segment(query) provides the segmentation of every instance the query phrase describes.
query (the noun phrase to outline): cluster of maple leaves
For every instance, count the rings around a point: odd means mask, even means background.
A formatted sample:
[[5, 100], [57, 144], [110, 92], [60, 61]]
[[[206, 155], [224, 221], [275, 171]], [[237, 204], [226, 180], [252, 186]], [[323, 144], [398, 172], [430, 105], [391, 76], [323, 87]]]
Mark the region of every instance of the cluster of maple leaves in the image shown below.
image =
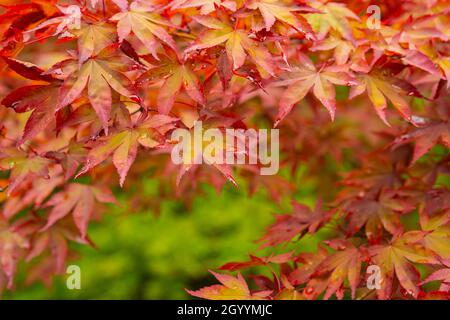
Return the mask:
[[[250, 290], [243, 276], [214, 273], [220, 284], [189, 292], [195, 296], [212, 299], [309, 299], [343, 297], [362, 299], [450, 298], [450, 194], [448, 187], [450, 132], [450, 106], [448, 94], [450, 85], [450, 4], [444, 0], [372, 1], [278, 0], [60, 0], [7, 1], [0, 4], [0, 170], [1, 203], [0, 226], [0, 288], [13, 287], [18, 261], [27, 260], [27, 282], [43, 281], [49, 285], [54, 274], [63, 273], [67, 259], [74, 253], [68, 248], [71, 242], [94, 245], [87, 233], [89, 221], [100, 217], [104, 203], [117, 203], [111, 189], [119, 183], [126, 190], [140, 190], [143, 175], [160, 179], [159, 198], [143, 200], [138, 194], [130, 200], [130, 208], [157, 207], [163, 199], [176, 197], [186, 202], [199, 195], [204, 182], [220, 190], [227, 181], [235, 182], [233, 175], [248, 185], [250, 194], [262, 187], [274, 201], [297, 194], [293, 182], [301, 165], [307, 167], [303, 180], [312, 182], [321, 199], [313, 209], [293, 200], [293, 213], [278, 215], [261, 240], [262, 247], [279, 247], [326, 229], [331, 231], [314, 253], [300, 251], [262, 257], [251, 256], [249, 261], [229, 263], [220, 268], [231, 271], [264, 265], [272, 276], [251, 275], [255, 288]], [[174, 165], [170, 159], [170, 133], [177, 128], [192, 129], [198, 119], [209, 129], [279, 127], [282, 165], [288, 176], [260, 176], [257, 166]], [[372, 264], [381, 268], [380, 289], [367, 289], [365, 269]], [[372, 3], [381, 8], [380, 28], [370, 28], [366, 9]]]

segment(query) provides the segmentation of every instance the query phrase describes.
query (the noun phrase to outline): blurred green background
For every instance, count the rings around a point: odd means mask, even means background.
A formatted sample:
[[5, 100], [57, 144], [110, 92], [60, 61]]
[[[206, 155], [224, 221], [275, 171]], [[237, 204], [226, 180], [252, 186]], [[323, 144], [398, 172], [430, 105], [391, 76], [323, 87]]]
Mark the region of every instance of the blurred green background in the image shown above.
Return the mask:
[[[111, 206], [100, 222], [91, 224], [89, 234], [98, 249], [80, 245], [74, 246], [80, 257], [69, 264], [77, 264], [81, 269], [81, 290], [67, 290], [66, 285], [66, 275], [54, 278], [51, 288], [47, 288], [40, 282], [27, 287], [24, 283], [25, 274], [22, 265], [16, 280], [17, 285], [14, 291], [5, 293], [4, 298], [10, 299], [191, 299], [184, 289], [195, 289], [216, 283], [215, 279], [208, 273], [208, 269], [215, 269], [227, 262], [247, 260], [249, 253], [261, 255], [269, 251], [258, 250], [259, 244], [254, 241], [262, 236], [267, 226], [274, 221], [274, 213], [289, 213], [289, 204], [278, 204], [268, 198], [264, 191], [259, 191], [250, 198], [244, 185], [237, 188], [227, 185], [219, 195], [211, 187], [204, 185], [205, 194], [196, 198], [190, 210], [178, 201], [162, 201], [159, 216], [150, 210], [131, 213], [126, 206], [128, 194], [122, 193], [116, 194], [123, 205], [119, 207]], [[155, 181], [148, 180], [143, 197], [155, 197]], [[309, 198], [303, 195], [302, 202], [307, 203]], [[313, 251], [313, 244], [318, 240], [308, 241]], [[306, 184], [302, 190], [308, 193]]]

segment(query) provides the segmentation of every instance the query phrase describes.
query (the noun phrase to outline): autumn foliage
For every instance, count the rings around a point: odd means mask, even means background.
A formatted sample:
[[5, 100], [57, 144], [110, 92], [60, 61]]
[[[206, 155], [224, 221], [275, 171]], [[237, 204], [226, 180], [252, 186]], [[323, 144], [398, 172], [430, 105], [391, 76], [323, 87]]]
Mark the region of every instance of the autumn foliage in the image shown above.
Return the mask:
[[[139, 179], [146, 176], [160, 179], [159, 199], [143, 199], [137, 196], [130, 200], [133, 207], [157, 207], [160, 199], [177, 198], [189, 204], [205, 184], [218, 190], [236, 180], [238, 188], [249, 187], [249, 195], [261, 189], [276, 202], [292, 199], [292, 212], [278, 214], [259, 241], [262, 248], [273, 248], [278, 252], [265, 257], [252, 252], [248, 261], [227, 263], [213, 274], [220, 283], [188, 292], [195, 296], [210, 299], [450, 299], [450, 197], [449, 184], [450, 110], [450, 2], [443, 0], [376, 1], [254, 0], [54, 0], [4, 1], [0, 5], [0, 185], [0, 291], [13, 288], [18, 263], [24, 263], [28, 282], [43, 281], [50, 284], [52, 277], [64, 272], [68, 260], [74, 255], [71, 242], [94, 245], [87, 232], [90, 221], [99, 219], [109, 204], [118, 204], [113, 192], [140, 189]], [[171, 162], [171, 132], [177, 128], [191, 129], [199, 119], [209, 128], [279, 128], [280, 136], [281, 171], [277, 176], [260, 176], [257, 165], [177, 166]], [[302, 180], [312, 182], [318, 201], [313, 207], [302, 203]], [[372, 265], [380, 267], [380, 288], [368, 289], [366, 268]], [[315, 252], [302, 251], [301, 238], [323, 234]], [[374, 28], [368, 5], [378, 5], [381, 15], [380, 25]], [[304, 171], [298, 183], [294, 183], [302, 167]]]

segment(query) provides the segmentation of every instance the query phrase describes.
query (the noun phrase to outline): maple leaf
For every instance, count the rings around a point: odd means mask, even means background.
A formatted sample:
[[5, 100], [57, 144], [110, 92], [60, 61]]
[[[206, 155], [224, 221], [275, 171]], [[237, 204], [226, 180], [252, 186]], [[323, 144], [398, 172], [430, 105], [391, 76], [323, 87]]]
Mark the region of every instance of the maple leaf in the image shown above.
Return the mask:
[[[445, 55], [440, 54], [437, 50], [430, 45], [421, 46], [421, 49], [428, 59], [427, 61], [421, 56], [419, 54], [420, 60], [418, 61], [416, 56], [413, 57], [415, 58], [412, 62], [419, 62], [415, 64], [428, 72], [439, 77], [440, 75], [435, 68], [439, 67], [442, 74], [442, 78], [446, 77], [447, 83], [447, 88], [450, 88], [450, 57]], [[423, 61], [425, 60], [425, 64]]]
[[85, 165], [77, 175], [80, 176], [107, 159], [112, 153], [113, 157], [113, 162], [120, 176], [120, 185], [123, 186], [127, 174], [132, 164], [135, 160], [137, 154], [138, 146], [141, 145], [148, 148], [153, 148], [159, 145], [161, 142], [160, 136], [166, 132], [170, 127], [166, 127], [178, 119], [162, 115], [155, 115], [146, 120], [136, 124], [130, 128], [119, 132], [101, 139], [97, 145], [93, 149], [88, 152]]
[[438, 188], [436, 189], [432, 189], [426, 192], [423, 199], [423, 203], [421, 204], [419, 212], [420, 214], [420, 221], [423, 228], [431, 228], [445, 223], [445, 216], [438, 215], [442, 212], [447, 212], [450, 208], [450, 190], [443, 188]]
[[344, 40], [334, 36], [330, 36], [316, 43], [310, 50], [313, 51], [326, 51], [334, 49], [334, 57], [337, 65], [341, 65], [345, 64], [348, 60], [351, 53], [355, 51], [355, 47], [353, 45], [350, 41]]
[[222, 285], [215, 285], [203, 288], [196, 291], [186, 290], [189, 294], [194, 296], [206, 299], [215, 300], [258, 300], [266, 297], [270, 295], [271, 291], [265, 291], [253, 294], [251, 293], [245, 280], [239, 272], [236, 278], [229, 275], [216, 273], [212, 271], [210, 271]]
[[349, 85], [354, 84], [352, 78], [346, 71], [346, 67], [333, 65], [329, 66], [323, 66], [318, 70], [312, 61], [306, 56], [302, 54], [299, 59], [303, 64], [295, 66], [283, 77], [286, 79], [276, 83], [276, 86], [288, 86], [281, 98], [279, 111], [276, 119], [275, 126], [279, 124], [292, 109], [295, 104], [303, 99], [312, 88], [314, 94], [327, 109], [332, 119], [335, 117], [336, 102], [335, 97], [336, 96], [335, 89], [333, 84], [344, 85]]
[[56, 194], [46, 203], [45, 207], [53, 207], [48, 216], [47, 223], [40, 231], [46, 231], [58, 221], [66, 216], [71, 212], [75, 223], [83, 239], [86, 239], [87, 227], [90, 219], [93, 214], [96, 200], [103, 203], [115, 203], [116, 201], [114, 195], [108, 190], [109, 189], [75, 183], [72, 183], [67, 185], [64, 190]]
[[[0, 48], [5, 50], [0, 50], [4, 53], [8, 53], [7, 56], [13, 56], [23, 48], [23, 44], [13, 44], [16, 40], [18, 35], [32, 27], [34, 24], [46, 19], [48, 14], [49, 17], [54, 14], [52, 2], [53, 0], [48, 3], [44, 2], [38, 3], [38, 0], [31, 3], [20, 3], [7, 1], [5, 6], [5, 0], [2, 0], [2, 12], [0, 15], [0, 33], [2, 37], [1, 40]], [[12, 3], [8, 6], [8, 2]]]
[[[269, 31], [277, 20], [278, 20], [291, 26], [299, 32], [305, 34], [306, 38], [310, 40], [315, 40], [315, 37], [311, 28], [307, 21], [302, 16], [296, 15], [292, 12], [298, 10], [295, 6], [291, 7], [285, 5], [279, 1], [275, 0], [252, 0], [247, 2], [246, 6], [251, 9], [258, 9], [263, 17], [265, 24], [266, 31]], [[311, 7], [310, 10], [314, 11]]]
[[410, 142], [414, 142], [414, 150], [413, 157], [410, 164], [414, 164], [418, 159], [424, 155], [429, 151], [437, 144], [441, 142], [447, 147], [450, 148], [450, 123], [447, 121], [443, 121], [435, 120], [416, 128], [409, 132], [396, 138], [392, 144], [394, 148]]
[[207, 15], [215, 11], [217, 7], [222, 7], [227, 9], [233, 12], [236, 11], [236, 2], [231, 0], [174, 0], [170, 5], [172, 10], [181, 9], [191, 8], [195, 8], [200, 7], [200, 14]]
[[381, 289], [377, 290], [378, 298], [385, 299], [391, 298], [393, 281], [397, 279], [399, 283], [406, 291], [410, 295], [416, 299], [420, 291], [418, 285], [420, 276], [416, 268], [410, 262], [425, 264], [438, 264], [435, 255], [420, 244], [421, 236], [417, 237], [416, 233], [406, 233], [396, 238], [386, 245], [381, 245], [373, 246], [368, 248], [372, 261], [381, 268]]
[[372, 194], [380, 192], [383, 189], [395, 189], [401, 186], [402, 182], [398, 172], [395, 168], [389, 167], [391, 163], [391, 159], [384, 156], [377, 156], [376, 151], [372, 158], [366, 159], [366, 163], [362, 169], [353, 170], [350, 174], [347, 175], [342, 183], [353, 188], [351, 189], [347, 189], [338, 196], [337, 200], [344, 199], [348, 199], [354, 197], [359, 197], [361, 190]]
[[152, 68], [148, 71], [140, 76], [136, 83], [142, 84], [149, 81], [153, 82], [154, 80], [159, 81], [163, 78], [164, 82], [160, 88], [157, 101], [158, 107], [158, 111], [162, 114], [169, 114], [172, 108], [178, 94], [181, 90], [183, 88], [192, 99], [202, 105], [206, 104], [200, 83], [196, 75], [192, 70], [187, 63], [181, 63], [176, 59], [172, 59], [167, 56], [161, 60], [161, 64], [159, 66]]
[[117, 21], [117, 31], [120, 43], [132, 32], [144, 45], [151, 54], [157, 59], [156, 46], [157, 43], [156, 38], [166, 44], [176, 52], [177, 48], [174, 40], [162, 26], [172, 26], [170, 22], [167, 21], [159, 15], [155, 13], [149, 12], [144, 8], [140, 7], [137, 2], [133, 2], [130, 6], [130, 11], [122, 12], [118, 13], [109, 19], [112, 21]]
[[444, 41], [448, 41], [449, 37], [448, 33], [444, 34], [447, 29], [448, 31], [448, 19], [445, 19], [445, 21], [439, 21], [439, 17], [435, 15], [431, 14], [427, 14], [422, 16], [417, 19], [410, 19], [403, 24], [401, 30], [398, 30], [398, 34], [396, 34], [393, 40], [397, 42], [404, 43], [411, 43], [418, 47], [427, 46], [426, 42], [427, 42], [431, 39], [440, 39]]
[[369, 240], [376, 241], [380, 240], [382, 236], [382, 230], [383, 228], [394, 235], [402, 231], [402, 224], [400, 220], [400, 214], [404, 214], [414, 210], [415, 206], [411, 204], [405, 199], [400, 198], [396, 196], [395, 192], [389, 191], [385, 191], [380, 194], [379, 199], [359, 199], [351, 200], [349, 203], [343, 204], [342, 209], [347, 215], [349, 220], [348, 235], [352, 235], [361, 229], [365, 224], [365, 229], [366, 235]]
[[44, 21], [33, 28], [24, 32], [24, 36], [26, 40], [30, 36], [37, 31], [43, 31], [44, 29], [44, 34], [43, 38], [48, 34], [62, 38], [68, 37], [71, 38], [76, 34], [70, 32], [70, 29], [74, 29], [76, 30], [78, 26], [73, 22], [80, 21], [81, 24], [82, 11], [81, 7], [73, 4], [67, 7], [63, 6], [56, 5], [56, 7], [63, 15], [51, 18]]
[[297, 235], [302, 236], [307, 232], [312, 234], [317, 231], [320, 227], [330, 219], [333, 213], [332, 211], [322, 211], [320, 202], [318, 202], [314, 211], [313, 211], [308, 207], [293, 200], [292, 204], [293, 206], [293, 214], [279, 215], [276, 218], [276, 222], [270, 226], [265, 235], [259, 241], [264, 242], [262, 246], [263, 248], [269, 246], [275, 246], [284, 242], [287, 242]]
[[281, 274], [281, 283], [283, 287], [281, 289], [277, 294], [274, 299], [277, 300], [305, 300], [305, 298], [303, 294], [295, 289], [295, 287], [290, 283], [288, 278], [283, 274]]
[[[209, 164], [207, 159], [204, 159], [205, 163], [209, 165], [211, 165], [216, 169], [230, 182], [235, 186], [237, 186], [237, 184], [234, 178], [233, 179], [233, 174], [231, 166], [226, 164], [210, 163]], [[180, 169], [178, 173], [176, 181], [177, 187], [179, 187], [183, 178], [184, 177], [189, 173], [195, 173], [196, 169], [200, 168], [200, 165], [194, 164], [183, 164]], [[200, 152], [197, 156], [199, 157], [201, 156]], [[192, 152], [196, 152], [193, 149]], [[186, 160], [189, 161], [191, 160]]]
[[[220, 146], [212, 145], [206, 141], [198, 138], [194, 133], [196, 129], [193, 127], [197, 125], [197, 121], [190, 130], [191, 131], [189, 144], [183, 140], [183, 147], [181, 150], [178, 146], [180, 139], [173, 141], [177, 143], [172, 149], [172, 152], [177, 152], [182, 160], [180, 164], [180, 168], [178, 172], [176, 181], [178, 188], [182, 180], [188, 173], [195, 174], [197, 170], [203, 166], [199, 164], [203, 163], [216, 169], [229, 181], [236, 186], [236, 182], [232, 176], [232, 166], [216, 158], [216, 156], [223, 158], [228, 153], [233, 153], [234, 157], [239, 152], [233, 143], [225, 143]], [[214, 126], [218, 124], [212, 118], [204, 123], [201, 123], [198, 129], [203, 134], [208, 129], [213, 130], [224, 135], [223, 128]], [[235, 122], [234, 118], [229, 120], [231, 124]]]
[[356, 14], [345, 6], [345, 4], [332, 2], [323, 3], [317, 2], [311, 2], [310, 5], [322, 13], [316, 13], [306, 14], [305, 17], [316, 33], [319, 40], [324, 39], [331, 29], [332, 29], [338, 32], [346, 39], [352, 42], [355, 42], [349, 20], [360, 20]]
[[64, 172], [64, 177], [65, 181], [67, 181], [74, 176], [80, 164], [84, 162], [86, 157], [86, 150], [83, 143], [75, 142], [71, 140], [65, 152], [47, 152], [46, 157], [54, 160], [60, 164]]
[[314, 274], [317, 268], [328, 256], [328, 252], [323, 246], [318, 246], [317, 252], [311, 253], [310, 252], [302, 253], [296, 257], [295, 261], [302, 264], [291, 272], [288, 277], [289, 281], [294, 285], [299, 285], [308, 282]]
[[[69, 104], [70, 104], [80, 96], [84, 88], [87, 87], [89, 100], [97, 114], [103, 126], [106, 133], [108, 132], [108, 122], [110, 117], [112, 101], [111, 88], [118, 93], [127, 97], [134, 97], [132, 83], [122, 72], [127, 71], [130, 67], [131, 60], [128, 57], [115, 53], [115, 47], [109, 47], [101, 52], [97, 57], [88, 59], [79, 69], [75, 69], [65, 80], [61, 87], [57, 105], [57, 110]], [[66, 66], [69, 71], [71, 66]]]
[[79, 63], [81, 64], [83, 63], [92, 56], [99, 54], [102, 50], [111, 45], [116, 41], [115, 30], [114, 26], [110, 24], [102, 22], [92, 24], [83, 24], [80, 29], [75, 29], [71, 30], [71, 33], [78, 37]]
[[61, 273], [65, 271], [65, 263], [69, 251], [69, 247], [66, 239], [61, 232], [58, 232], [58, 228], [55, 227], [40, 233], [35, 237], [31, 243], [31, 249], [28, 254], [26, 258], [27, 263], [34, 258], [43, 254], [46, 248], [52, 248], [52, 253], [55, 259], [55, 264], [56, 272]]
[[424, 246], [428, 249], [434, 252], [444, 259], [450, 260], [450, 249], [448, 245], [450, 238], [450, 225], [449, 227], [448, 222], [450, 219], [447, 215], [447, 225], [443, 225], [436, 227], [432, 230], [425, 229], [426, 233], [423, 239]]
[[52, 82], [54, 81], [53, 76], [44, 74], [44, 70], [33, 64], [32, 63], [19, 60], [5, 57], [3, 59], [11, 70], [15, 71], [18, 74], [27, 79], [39, 81]]
[[404, 97], [413, 96], [422, 97], [415, 87], [406, 81], [382, 71], [375, 69], [370, 72], [370, 73], [357, 76], [358, 84], [351, 88], [349, 99], [352, 99], [366, 91], [368, 96], [374, 107], [379, 117], [389, 126], [385, 113], [387, 106], [386, 98], [389, 99], [392, 104], [407, 121], [412, 121], [410, 108], [408, 103]]
[[9, 219], [14, 216], [22, 210], [28, 206], [32, 205], [36, 208], [39, 208], [46, 198], [53, 192], [55, 188], [63, 183], [62, 177], [58, 173], [56, 168], [50, 172], [50, 179], [44, 179], [40, 178], [38, 179], [34, 178], [32, 181], [31, 186], [27, 187], [26, 192], [22, 194], [8, 197], [3, 207], [3, 216]]
[[337, 251], [324, 259], [317, 267], [313, 275], [313, 276], [320, 276], [329, 275], [326, 284], [327, 288], [324, 297], [325, 300], [329, 299], [334, 292], [341, 300], [342, 296], [338, 293], [343, 285], [345, 279], [347, 278], [350, 285], [352, 298], [354, 299], [357, 287], [360, 281], [360, 275], [362, 259], [362, 255], [359, 249], [353, 245], [350, 241], [337, 239], [324, 242], [329, 246]]
[[[95, 111], [89, 102], [84, 103], [84, 99], [81, 99], [81, 105], [76, 106], [76, 108], [70, 108], [71, 110], [68, 111], [69, 108], [63, 108], [57, 115], [60, 115], [57, 118], [57, 132], [59, 132], [66, 127], [77, 127], [81, 126], [85, 128], [89, 129], [89, 137], [95, 137], [100, 136], [102, 130], [102, 124]], [[84, 144], [83, 140], [70, 145], [77, 150], [75, 153], [81, 154], [80, 150], [83, 150]], [[114, 116], [114, 112], [118, 109], [113, 107], [113, 105], [118, 104], [117, 97], [118, 99], [118, 94], [113, 97], [112, 113]], [[60, 153], [56, 152], [52, 152], [50, 158], [55, 158], [59, 161], [62, 160]], [[74, 146], [78, 142], [79, 147]], [[76, 157], [80, 159], [82, 157]]]
[[66, 271], [65, 265], [67, 257], [69, 253], [69, 240], [71, 240], [81, 244], [89, 244], [89, 241], [81, 237], [74, 234], [68, 229], [62, 226], [57, 226], [55, 225], [43, 232], [39, 232], [31, 241], [31, 248], [26, 257], [26, 261], [28, 262], [37, 257], [42, 255], [47, 248], [51, 249], [51, 253], [54, 260], [55, 271], [58, 273], [62, 273]]
[[260, 73], [264, 75], [275, 75], [275, 69], [272, 62], [273, 61], [271, 54], [255, 40], [250, 39], [248, 34], [245, 30], [235, 29], [228, 24], [217, 19], [207, 16], [200, 16], [195, 17], [196, 21], [213, 30], [208, 30], [200, 34], [195, 44], [194, 44], [184, 51], [186, 54], [196, 50], [214, 47], [225, 43], [225, 46], [228, 57], [233, 61], [233, 69], [238, 69], [244, 64], [247, 54], [257, 66]]
[[57, 107], [57, 101], [59, 89], [58, 85], [54, 84], [52, 85], [33, 85], [22, 87], [13, 91], [3, 99], [1, 103], [6, 107], [14, 109], [15, 112], [20, 113], [31, 111], [32, 112], [26, 123], [22, 137], [18, 142], [18, 146], [33, 138], [47, 127], [51, 122], [55, 120], [55, 114]]
[[450, 249], [448, 245], [450, 238], [450, 214], [448, 210], [450, 207], [448, 197], [448, 192], [441, 193], [437, 192], [430, 192], [433, 197], [446, 196], [447, 206], [443, 207], [441, 211], [436, 212], [432, 214], [427, 213], [423, 210], [419, 211], [420, 223], [422, 231], [412, 231], [409, 233], [417, 237], [421, 238], [421, 242], [424, 247], [432, 251], [441, 257], [442, 259], [450, 261]]
[[5, 221], [0, 217], [0, 267], [5, 274], [8, 280], [8, 287], [12, 289], [13, 283], [13, 278], [16, 271], [17, 262], [20, 256], [22, 249], [26, 249], [30, 246], [27, 240], [15, 232], [11, 231]]
[[52, 76], [44, 74], [44, 70], [30, 63], [8, 58], [3, 58], [10, 68], [25, 78], [33, 80], [51, 82], [49, 85], [30, 85], [19, 88], [8, 94], [1, 102], [4, 106], [14, 109], [16, 113], [32, 112], [26, 123], [22, 137], [18, 142], [19, 145], [32, 138], [45, 129], [55, 118], [56, 106], [56, 102], [59, 86], [57, 82]]
[[48, 178], [48, 168], [51, 162], [50, 160], [38, 155], [29, 155], [24, 152], [14, 148], [2, 148], [0, 151], [0, 170], [11, 170], [9, 178], [8, 193], [7, 191], [8, 196], [12, 194], [15, 189], [23, 182], [27, 179], [38, 177]]
[[[56, 273], [64, 273], [66, 269], [65, 266], [66, 260], [69, 253], [69, 241], [71, 241], [82, 244], [92, 244], [89, 239], [83, 239], [72, 225], [64, 221], [52, 226], [45, 231], [40, 231], [45, 225], [45, 220], [40, 217], [21, 217], [12, 224], [11, 229], [16, 232], [21, 236], [29, 239], [29, 248], [25, 260], [28, 262], [39, 256], [42, 256], [46, 250], [50, 251], [52, 260], [44, 258], [44, 261], [49, 262]], [[40, 273], [39, 269], [36, 273]], [[30, 275], [31, 279], [34, 276]]]
[[[433, 61], [424, 54], [422, 52], [414, 50], [408, 50], [408, 51], [402, 59], [404, 62], [422, 69], [430, 73], [431, 74], [436, 76], [440, 78], [443, 77], [440, 71]], [[444, 66], [445, 68], [445, 63]]]

